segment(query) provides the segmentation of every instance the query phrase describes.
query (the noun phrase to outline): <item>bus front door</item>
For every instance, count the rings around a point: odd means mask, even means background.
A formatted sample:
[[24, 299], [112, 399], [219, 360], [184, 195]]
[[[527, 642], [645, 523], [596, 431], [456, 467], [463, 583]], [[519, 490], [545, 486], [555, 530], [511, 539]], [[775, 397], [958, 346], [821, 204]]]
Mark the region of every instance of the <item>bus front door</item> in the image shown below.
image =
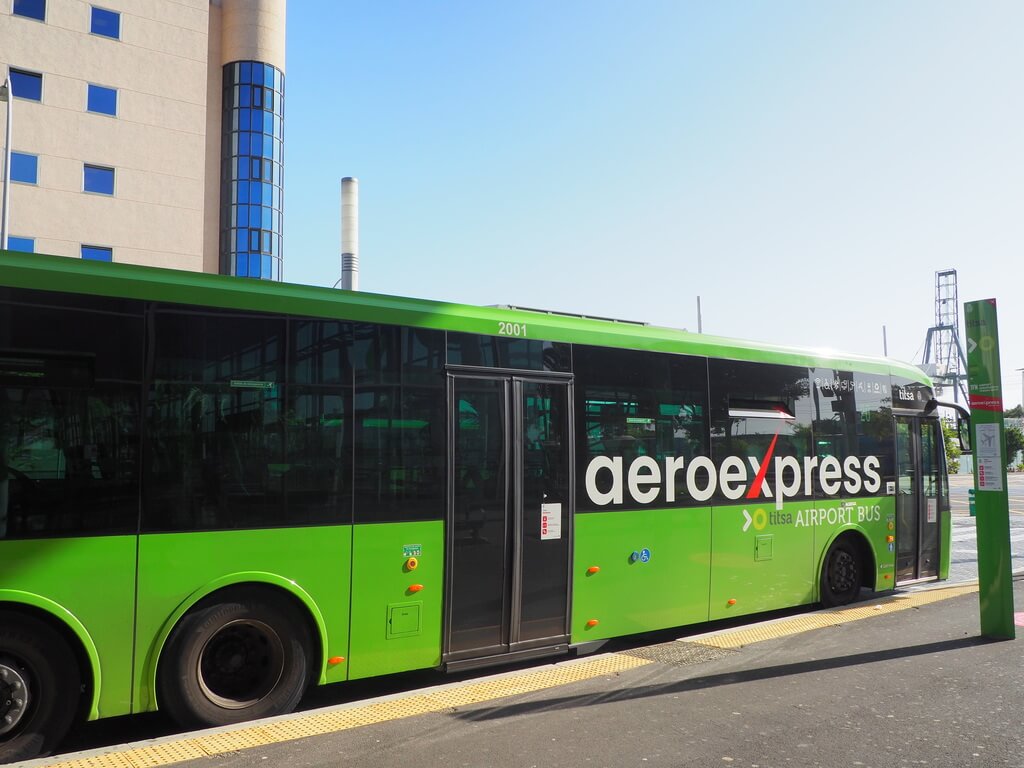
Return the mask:
[[896, 515], [897, 583], [939, 577], [941, 511], [946, 494], [944, 486], [942, 435], [939, 420], [910, 417], [896, 417], [897, 478]]
[[568, 615], [572, 520], [570, 388], [568, 381], [529, 377], [454, 375], [449, 376], [450, 425], [449, 430], [449, 504], [447, 526], [446, 622], [444, 660], [448, 668], [478, 666], [519, 656], [539, 655], [567, 649], [569, 637]]

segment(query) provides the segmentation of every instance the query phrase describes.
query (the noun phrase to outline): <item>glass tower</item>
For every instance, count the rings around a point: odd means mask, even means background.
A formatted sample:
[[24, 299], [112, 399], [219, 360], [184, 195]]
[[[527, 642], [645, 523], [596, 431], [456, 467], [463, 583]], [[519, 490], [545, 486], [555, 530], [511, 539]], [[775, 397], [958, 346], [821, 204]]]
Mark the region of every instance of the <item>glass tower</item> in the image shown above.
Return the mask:
[[283, 135], [284, 73], [273, 65], [256, 61], [234, 61], [223, 66], [221, 237], [220, 242], [220, 270], [222, 274], [273, 280], [282, 280], [283, 186]]

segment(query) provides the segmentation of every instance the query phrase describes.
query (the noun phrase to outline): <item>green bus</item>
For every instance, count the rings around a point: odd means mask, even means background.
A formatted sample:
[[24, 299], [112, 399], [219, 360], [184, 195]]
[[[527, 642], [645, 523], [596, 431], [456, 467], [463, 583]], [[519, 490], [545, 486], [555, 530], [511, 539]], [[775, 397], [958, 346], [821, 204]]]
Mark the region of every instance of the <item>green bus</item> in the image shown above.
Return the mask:
[[0, 252], [0, 762], [53, 751], [74, 721], [162, 709], [183, 726], [223, 725], [291, 710], [309, 686], [426, 668], [462, 669], [578, 650], [612, 637], [819, 602], [832, 606], [909, 581], [944, 578], [948, 573], [950, 520], [943, 443], [930, 382], [917, 368], [892, 361], [776, 347], [627, 322], [507, 307], [479, 307], [38, 255]]

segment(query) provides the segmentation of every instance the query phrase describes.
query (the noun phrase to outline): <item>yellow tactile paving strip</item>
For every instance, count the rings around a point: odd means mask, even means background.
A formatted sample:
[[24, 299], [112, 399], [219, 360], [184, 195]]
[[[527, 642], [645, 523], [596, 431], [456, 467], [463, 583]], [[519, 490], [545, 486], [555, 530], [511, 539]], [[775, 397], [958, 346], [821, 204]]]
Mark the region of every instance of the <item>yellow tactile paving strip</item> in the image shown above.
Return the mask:
[[446, 687], [428, 692], [375, 702], [367, 705], [293, 717], [253, 726], [139, 747], [93, 757], [84, 757], [53, 763], [51, 768], [149, 768], [307, 737], [331, 733], [351, 728], [434, 712], [440, 712], [505, 697], [538, 691], [616, 673], [651, 663], [647, 660], [615, 654], [571, 662], [473, 683]]
[[899, 594], [883, 602], [795, 617], [750, 628], [724, 632], [716, 635], [690, 639], [696, 643], [726, 649], [734, 649], [753, 643], [782, 637], [812, 630], [836, 626], [858, 620], [928, 604], [977, 591], [977, 584]]
[[[415, 694], [324, 712], [289, 717], [257, 725], [129, 748], [122, 751], [49, 763], [50, 768], [151, 768], [378, 723], [429, 713], [440, 712], [506, 697], [544, 690], [580, 681], [614, 674], [653, 663], [649, 660], [621, 654], [607, 654], [596, 658], [567, 662], [530, 671], [499, 676], [483, 681], [448, 686], [420, 694]], [[977, 591], [977, 584], [898, 595], [884, 602], [788, 619], [751, 628], [692, 638], [688, 642], [728, 649], [919, 606]]]

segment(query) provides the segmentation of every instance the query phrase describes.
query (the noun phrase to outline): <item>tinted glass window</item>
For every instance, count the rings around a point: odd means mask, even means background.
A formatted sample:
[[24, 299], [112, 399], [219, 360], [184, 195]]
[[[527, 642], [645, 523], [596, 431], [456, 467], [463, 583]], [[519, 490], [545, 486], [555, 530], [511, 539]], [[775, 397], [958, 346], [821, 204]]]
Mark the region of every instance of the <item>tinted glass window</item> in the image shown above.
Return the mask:
[[45, 0], [14, 0], [13, 5], [13, 15], [22, 16], [35, 19], [42, 21], [45, 20], [45, 14], [46, 4]]
[[26, 538], [69, 534], [100, 535], [132, 532], [137, 528], [139, 480], [139, 403], [142, 362], [142, 319], [138, 306], [129, 302], [93, 299], [100, 312], [76, 310], [74, 297], [57, 296], [7, 289], [0, 296], [0, 538]]
[[90, 31], [94, 34], [100, 35], [115, 39], [119, 39], [120, 35], [120, 14], [114, 11], [93, 7], [91, 15], [91, 24]]
[[350, 357], [352, 349], [353, 333], [351, 324], [333, 321], [293, 320], [289, 325], [291, 382], [287, 392], [286, 452], [288, 463], [285, 475], [289, 518], [327, 522], [350, 522], [352, 503], [352, 456], [353, 434], [352, 406], [353, 374]]
[[710, 360], [709, 366], [712, 414], [712, 455], [718, 470], [715, 498], [718, 503], [738, 503], [745, 500], [747, 493], [755, 493], [757, 499], [774, 499], [778, 483], [798, 487], [801, 497], [803, 485], [796, 480], [805, 470], [804, 459], [813, 456], [812, 420], [813, 413], [808, 368], [719, 360]]
[[11, 152], [11, 177], [12, 181], [30, 184], [37, 184], [38, 172], [38, 157], [35, 155], [17, 152]]
[[234, 62], [223, 67], [222, 121], [221, 262], [222, 272], [239, 276], [278, 280], [281, 276], [282, 187], [280, 126], [283, 113], [283, 76], [270, 67], [275, 74], [264, 87], [264, 66], [253, 62]]
[[42, 79], [42, 74], [10, 68], [9, 73], [12, 91], [15, 97], [37, 101], [41, 101]]
[[84, 191], [102, 194], [113, 195], [114, 191], [114, 169], [106, 167], [88, 165], [84, 165]]
[[9, 250], [29, 253], [33, 253], [35, 249], [35, 243], [34, 238], [9, 236], [8, 241], [8, 246]]
[[[814, 408], [813, 430], [819, 469], [827, 457], [833, 457], [844, 469], [841, 487], [834, 496], [864, 496], [885, 493], [885, 483], [894, 480], [893, 453], [893, 420], [888, 376], [829, 369], [814, 369], [812, 373], [812, 393]], [[817, 496], [829, 495], [819, 482], [816, 487]], [[864, 475], [864, 466], [870, 470], [870, 475]], [[833, 491], [837, 481], [832, 480]]]
[[352, 353], [355, 381], [355, 522], [438, 519], [443, 516], [446, 502], [446, 396], [444, 370], [444, 333], [437, 331], [362, 324], [355, 326]]
[[91, 112], [114, 116], [117, 114], [117, 89], [91, 84], [88, 85], [87, 106], [87, 110]]
[[288, 467], [284, 441], [283, 392], [285, 322], [280, 319], [222, 314], [189, 314], [158, 310], [151, 317], [150, 337], [153, 351], [149, 379], [143, 527], [147, 530], [173, 530], [257, 527], [288, 524], [283, 503]]
[[679, 507], [700, 503], [689, 493], [685, 473], [695, 458], [707, 456], [707, 370], [704, 358], [574, 345], [573, 350], [577, 408], [577, 505], [581, 510], [634, 509], [645, 507]]
[[498, 337], [453, 332], [448, 334], [448, 364], [518, 369], [567, 372], [571, 369], [570, 344], [527, 339]]
[[82, 259], [112, 262], [112, 249], [107, 247], [84, 245], [81, 248]]

